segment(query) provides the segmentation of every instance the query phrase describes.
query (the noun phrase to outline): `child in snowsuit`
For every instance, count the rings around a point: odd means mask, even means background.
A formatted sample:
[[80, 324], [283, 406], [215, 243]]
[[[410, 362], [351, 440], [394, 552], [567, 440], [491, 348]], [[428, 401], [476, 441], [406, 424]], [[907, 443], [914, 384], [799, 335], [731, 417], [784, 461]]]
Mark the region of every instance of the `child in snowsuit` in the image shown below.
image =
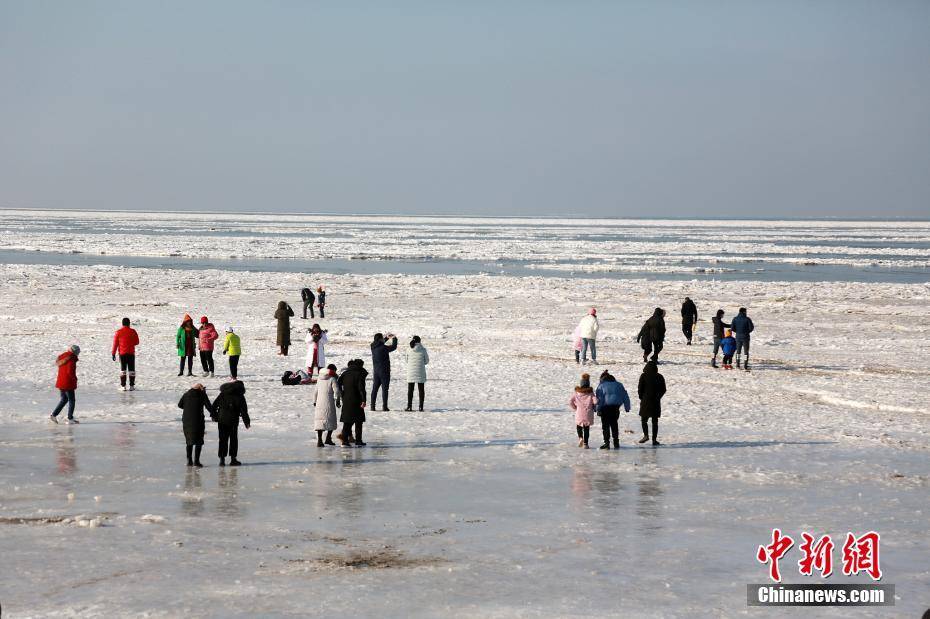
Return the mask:
[[204, 411], [205, 407], [213, 417], [214, 411], [203, 385], [198, 383], [182, 395], [177, 406], [183, 410], [182, 421], [186, 444], [187, 465], [199, 468], [203, 466], [200, 461], [201, 452], [204, 441], [205, 426]]
[[320, 311], [320, 317], [325, 319], [325, 314], [326, 292], [321, 285], [317, 290], [317, 304]]
[[732, 331], [728, 329], [726, 332], [726, 336], [719, 342], [723, 353], [723, 369], [733, 369], [732, 360], [737, 348], [737, 343]]
[[589, 437], [590, 427], [593, 422], [594, 416], [594, 410], [597, 403], [597, 400], [593, 390], [590, 385], [590, 376], [586, 373], [581, 375], [581, 380], [579, 386], [575, 387], [573, 394], [569, 401], [570, 408], [575, 411], [575, 419], [576, 429], [579, 440], [578, 446], [587, 449]]

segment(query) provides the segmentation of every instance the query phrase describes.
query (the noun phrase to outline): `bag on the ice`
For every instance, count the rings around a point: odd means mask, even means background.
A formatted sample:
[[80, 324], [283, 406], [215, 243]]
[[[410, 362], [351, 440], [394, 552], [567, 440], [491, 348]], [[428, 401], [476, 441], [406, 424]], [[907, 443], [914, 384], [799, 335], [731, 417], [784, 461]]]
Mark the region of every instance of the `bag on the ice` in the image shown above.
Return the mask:
[[282, 385], [299, 385], [301, 382], [301, 377], [289, 370], [284, 372], [281, 379]]

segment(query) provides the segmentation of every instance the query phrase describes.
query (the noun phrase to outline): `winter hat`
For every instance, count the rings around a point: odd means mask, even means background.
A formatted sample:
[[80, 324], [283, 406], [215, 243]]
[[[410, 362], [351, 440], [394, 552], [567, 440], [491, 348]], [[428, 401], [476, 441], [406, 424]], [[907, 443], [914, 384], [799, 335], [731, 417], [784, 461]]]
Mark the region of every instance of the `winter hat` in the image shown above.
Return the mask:
[[227, 326], [225, 330], [226, 333], [234, 333], [234, 330], [232, 326]]
[[723, 309], [718, 309], [716, 313], [717, 316], [723, 316], [725, 312], [724, 311]]
[[586, 387], [590, 387], [590, 375], [586, 373], [585, 373], [581, 375], [581, 377], [580, 386], [584, 388]]
[[122, 325], [125, 326], [130, 326], [130, 320], [128, 317], [124, 317], [121, 322]]
[[192, 320], [191, 316], [188, 314], [183, 315], [182, 324]]
[[589, 311], [589, 315], [595, 316], [597, 315], [597, 311], [596, 308], [592, 307]]
[[69, 349], [73, 354], [78, 355], [80, 354], [80, 347], [76, 344], [74, 344], [69, 347]]
[[201, 316], [200, 319], [200, 324], [203, 324], [208, 323], [208, 320], [206, 316]]

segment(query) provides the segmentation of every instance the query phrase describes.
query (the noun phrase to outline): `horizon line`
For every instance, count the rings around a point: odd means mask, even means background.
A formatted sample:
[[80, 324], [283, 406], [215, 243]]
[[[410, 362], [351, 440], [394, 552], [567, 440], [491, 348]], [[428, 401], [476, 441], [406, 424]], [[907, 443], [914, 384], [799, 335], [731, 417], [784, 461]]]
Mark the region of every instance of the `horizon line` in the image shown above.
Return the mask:
[[708, 217], [679, 217], [611, 216], [582, 213], [567, 215], [492, 215], [426, 214], [358, 212], [352, 213], [318, 211], [314, 212], [288, 211], [230, 211], [215, 209], [172, 210], [126, 209], [113, 209], [105, 208], [85, 209], [69, 207], [28, 207], [0, 206], [0, 211], [19, 211], [42, 212], [69, 211], [89, 213], [119, 213], [124, 214], [143, 213], [148, 215], [155, 214], [211, 214], [244, 215], [353, 217], [390, 217], [450, 219], [542, 219], [565, 220], [579, 218], [586, 218], [608, 220], [699, 221], [784, 221], [801, 222], [805, 221], [820, 222], [830, 221], [843, 222], [878, 222], [929, 223], [930, 218], [909, 218], [904, 216], [887, 218], [873, 217], [850, 217], [832, 216], [810, 217], [732, 217], [724, 216]]

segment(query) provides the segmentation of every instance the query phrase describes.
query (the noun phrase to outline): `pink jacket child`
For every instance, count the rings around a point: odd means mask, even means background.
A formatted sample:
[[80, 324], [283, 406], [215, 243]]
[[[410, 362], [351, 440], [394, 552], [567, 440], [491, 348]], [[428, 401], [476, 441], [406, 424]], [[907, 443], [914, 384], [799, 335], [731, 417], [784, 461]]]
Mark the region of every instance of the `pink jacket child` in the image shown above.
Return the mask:
[[580, 354], [582, 350], [583, 346], [582, 338], [580, 332], [580, 326], [576, 326], [573, 335], [573, 346], [575, 357], [576, 363], [580, 363]]
[[202, 351], [214, 351], [214, 342], [219, 337], [214, 325], [206, 320], [206, 317], [201, 317], [201, 327], [199, 333], [199, 349]]
[[575, 411], [575, 420], [576, 428], [579, 440], [579, 447], [588, 448], [589, 429], [594, 420], [594, 413], [597, 402], [597, 399], [593, 390], [590, 385], [590, 377], [587, 373], [581, 375], [581, 380], [579, 386], [575, 387], [573, 394], [569, 401], [570, 408]]

